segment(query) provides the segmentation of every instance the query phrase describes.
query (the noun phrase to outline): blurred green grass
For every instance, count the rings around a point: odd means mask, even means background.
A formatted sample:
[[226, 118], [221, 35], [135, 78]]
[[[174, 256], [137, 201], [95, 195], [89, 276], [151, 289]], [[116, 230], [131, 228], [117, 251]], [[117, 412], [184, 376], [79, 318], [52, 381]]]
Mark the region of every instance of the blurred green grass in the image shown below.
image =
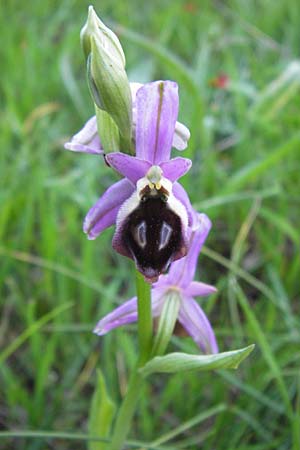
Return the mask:
[[[299, 233], [300, 151], [300, 47], [300, 6], [298, 0], [183, 1], [178, 0], [147, 3], [111, 1], [93, 3], [98, 14], [118, 32], [127, 57], [127, 68], [131, 80], [174, 79], [180, 85], [180, 120], [190, 127], [192, 136], [186, 156], [193, 159], [193, 168], [183, 181], [195, 206], [212, 218], [214, 225], [199, 264], [199, 275], [203, 281], [216, 284], [220, 292], [202, 303], [214, 326], [221, 350], [233, 349], [253, 342], [257, 344], [255, 353], [235, 372], [152, 377], [152, 385], [145, 388], [130, 438], [154, 442], [153, 448], [269, 450], [273, 449], [300, 449], [299, 362], [300, 358], [299, 303], [300, 281]], [[96, 157], [63, 152], [63, 144], [93, 112], [86, 83], [84, 62], [79, 45], [79, 31], [85, 20], [89, 2], [75, 0], [30, 2], [8, 1], [1, 4], [0, 161], [0, 257], [1, 309], [0, 338], [0, 448], [37, 450], [47, 448], [74, 449], [74, 442], [67, 433], [86, 433], [87, 415], [95, 381], [95, 368], [101, 365], [114, 400], [118, 402], [125, 390], [129, 371], [135, 360], [135, 327], [119, 330], [100, 339], [91, 333], [96, 320], [134, 293], [132, 264], [111, 251], [111, 229], [94, 242], [87, 241], [80, 228], [86, 211], [115, 177]], [[173, 347], [198, 352], [193, 343], [186, 338], [174, 338]], [[31, 438], [14, 430], [52, 431]], [[217, 88], [221, 75], [228, 77], [227, 89]], [[84, 439], [76, 441], [76, 449], [87, 448]], [[171, 436], [160, 437], [172, 430]]]

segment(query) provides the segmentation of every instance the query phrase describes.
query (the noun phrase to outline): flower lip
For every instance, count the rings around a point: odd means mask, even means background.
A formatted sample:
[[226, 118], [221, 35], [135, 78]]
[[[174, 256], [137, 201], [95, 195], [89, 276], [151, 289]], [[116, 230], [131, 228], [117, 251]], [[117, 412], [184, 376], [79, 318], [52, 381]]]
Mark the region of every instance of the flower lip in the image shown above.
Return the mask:
[[144, 179], [139, 181], [141, 181], [143, 188], [133, 193], [131, 197], [122, 207], [119, 212], [117, 219], [117, 228], [113, 240], [113, 247], [120, 253], [134, 259], [138, 268], [145, 277], [152, 282], [157, 280], [159, 275], [167, 270], [171, 262], [185, 255], [187, 251], [186, 239], [187, 215], [185, 209], [175, 197], [168, 190], [164, 188], [163, 179], [159, 190], [157, 182], [155, 186], [148, 180], [146, 186], [143, 185]]

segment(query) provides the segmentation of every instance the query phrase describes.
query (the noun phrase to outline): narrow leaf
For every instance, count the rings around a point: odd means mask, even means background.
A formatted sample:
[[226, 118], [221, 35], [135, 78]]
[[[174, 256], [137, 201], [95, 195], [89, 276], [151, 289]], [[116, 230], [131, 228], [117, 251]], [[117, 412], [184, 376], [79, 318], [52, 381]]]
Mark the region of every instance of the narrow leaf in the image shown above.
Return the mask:
[[144, 377], [156, 372], [163, 373], [175, 373], [189, 371], [200, 371], [230, 368], [236, 369], [242, 360], [246, 358], [252, 351], [254, 349], [254, 344], [238, 350], [208, 355], [194, 355], [183, 353], [171, 353], [165, 356], [159, 357], [155, 357], [146, 364], [140, 370]]
[[[97, 372], [97, 382], [95, 392], [94, 392], [91, 404], [89, 420], [89, 434], [100, 438], [104, 438], [108, 437], [110, 430], [115, 410], [115, 406], [110, 398], [106, 388], [105, 381], [101, 371], [99, 369]], [[107, 448], [107, 444], [99, 441], [89, 441], [88, 450], [104, 450]]]

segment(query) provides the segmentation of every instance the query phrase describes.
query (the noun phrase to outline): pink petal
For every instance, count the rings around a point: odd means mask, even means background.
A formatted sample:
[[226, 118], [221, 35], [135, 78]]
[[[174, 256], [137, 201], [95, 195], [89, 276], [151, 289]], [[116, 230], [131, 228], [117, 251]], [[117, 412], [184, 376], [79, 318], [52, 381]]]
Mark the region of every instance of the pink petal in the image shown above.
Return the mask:
[[88, 234], [88, 239], [95, 239], [102, 231], [115, 223], [118, 212], [123, 202], [133, 193], [134, 189], [131, 183], [127, 179], [123, 179], [109, 187], [96, 203], [89, 211], [85, 219], [83, 228], [84, 232]]
[[206, 284], [201, 282], [193, 281], [185, 288], [184, 292], [187, 297], [206, 296], [211, 294], [217, 292], [217, 290], [214, 286]]
[[201, 308], [193, 298], [183, 297], [182, 302], [178, 317], [179, 321], [190, 335], [199, 347], [206, 353], [218, 353], [218, 348], [215, 336], [212, 328], [205, 314]]
[[94, 333], [100, 336], [106, 334], [111, 330], [120, 326], [131, 323], [137, 321], [137, 299], [138, 298], [134, 297], [127, 301], [102, 318], [97, 324], [94, 330]]
[[174, 182], [188, 172], [192, 165], [192, 161], [190, 159], [179, 157], [178, 157], [162, 163], [161, 162], [160, 166], [163, 172], [163, 176], [168, 179], [172, 182]]
[[160, 162], [169, 160], [178, 111], [178, 87], [176, 83], [169, 81], [159, 81], [152, 83], [148, 83], [138, 90], [136, 96], [136, 157], [149, 161], [153, 164], [159, 164]]
[[106, 161], [118, 172], [122, 175], [130, 180], [134, 185], [140, 178], [144, 177], [147, 172], [151, 166], [150, 162], [142, 160], [133, 156], [128, 155], [124, 153], [114, 152], [106, 155]]

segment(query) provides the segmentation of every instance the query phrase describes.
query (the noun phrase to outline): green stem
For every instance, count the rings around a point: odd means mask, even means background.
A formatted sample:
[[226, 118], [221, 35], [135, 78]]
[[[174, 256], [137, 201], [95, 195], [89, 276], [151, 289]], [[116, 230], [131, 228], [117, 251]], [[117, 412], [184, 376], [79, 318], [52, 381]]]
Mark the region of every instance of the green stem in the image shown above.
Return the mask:
[[120, 450], [124, 444], [126, 438], [129, 431], [142, 385], [143, 379], [142, 375], [138, 372], [138, 368], [146, 363], [150, 357], [152, 345], [152, 335], [153, 331], [152, 322], [151, 299], [151, 286], [146, 282], [141, 274], [137, 272], [136, 277], [136, 281], [138, 304], [138, 329], [139, 351], [139, 355], [137, 367], [133, 371], [130, 378], [126, 395], [120, 408], [118, 413], [110, 446], [110, 450]]
[[114, 431], [110, 446], [110, 450], [119, 450], [122, 448], [125, 441], [131, 425], [132, 418], [134, 414], [140, 391], [143, 379], [139, 373], [136, 368], [132, 374], [129, 382], [127, 392], [122, 404], [119, 410], [114, 429]]
[[137, 270], [136, 275], [136, 283], [138, 303], [138, 329], [139, 351], [139, 365], [143, 365], [149, 358], [151, 351], [152, 346], [153, 324], [152, 320], [151, 299], [151, 287], [149, 283], [145, 282], [144, 277]]

